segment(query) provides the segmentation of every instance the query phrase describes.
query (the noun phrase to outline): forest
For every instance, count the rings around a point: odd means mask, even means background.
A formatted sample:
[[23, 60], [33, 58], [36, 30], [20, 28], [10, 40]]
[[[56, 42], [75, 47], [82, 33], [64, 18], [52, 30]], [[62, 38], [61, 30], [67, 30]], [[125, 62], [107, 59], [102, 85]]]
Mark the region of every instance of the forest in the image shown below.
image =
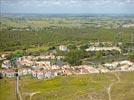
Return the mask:
[[66, 28], [47, 29], [42, 30], [38, 31], [17, 31], [1, 30], [0, 35], [0, 51], [12, 51], [20, 49], [20, 50], [24, 50], [30, 48], [46, 46], [49, 46], [50, 44], [55, 46], [56, 45], [63, 44], [67, 42], [70, 42], [75, 41], [76, 43], [81, 42], [94, 41], [107, 41], [118, 42], [122, 42], [126, 43], [130, 42], [131, 38], [131, 35], [134, 30], [133, 28], [125, 29], [124, 29], [119, 32], [119, 30], [117, 29], [113, 29], [95, 28], [68, 28], [64, 27]]

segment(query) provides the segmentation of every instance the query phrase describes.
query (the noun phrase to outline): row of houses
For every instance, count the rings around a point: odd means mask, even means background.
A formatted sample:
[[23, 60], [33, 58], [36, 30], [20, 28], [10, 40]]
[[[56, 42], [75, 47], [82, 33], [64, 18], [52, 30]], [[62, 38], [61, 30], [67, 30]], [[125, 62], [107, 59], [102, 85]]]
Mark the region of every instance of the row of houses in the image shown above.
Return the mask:
[[83, 65], [79, 66], [74, 67], [81, 72], [77, 73], [78, 74], [82, 74], [95, 73], [99, 73], [99, 71], [91, 65]]
[[16, 71], [12, 69], [0, 70], [0, 74], [1, 73], [3, 77], [12, 78], [14, 78], [16, 75], [17, 74], [20, 76], [22, 76], [31, 75], [33, 78], [42, 79], [55, 77], [61, 75], [59, 76], [64, 75], [70, 75], [70, 71], [69, 71], [65, 69], [65, 70], [62, 69], [58, 70], [60, 69], [55, 70], [57, 69], [51, 70], [34, 70], [23, 68], [24, 69], [19, 69], [18, 72], [19, 73], [15, 72]]
[[[95, 67], [95, 66], [91, 64], [92, 65], [84, 65], [76, 66], [64, 65], [60, 66], [56, 65], [51, 65], [50, 62], [39, 61], [35, 62], [37, 63], [37, 66], [23, 67], [21, 69], [20, 67], [18, 72], [19, 76], [27, 75], [31, 75], [36, 78], [41, 79], [54, 77], [60, 75], [64, 75], [81, 74], [98, 73], [104, 73], [112, 71], [134, 71], [134, 63], [130, 61], [126, 60], [122, 61], [116, 61], [111, 63], [107, 63], [98, 65], [95, 65], [98, 67]], [[6, 68], [8, 69], [4, 68], [6, 69], [0, 70], [0, 74], [1, 72], [3, 76], [8, 77], [10, 78], [15, 77], [16, 72], [12, 69]], [[8, 63], [10, 62], [8, 61], [6, 61]], [[3, 63], [5, 64], [7, 63]], [[8, 64], [7, 65], [9, 66]]]
[[16, 72], [15, 71], [10, 69], [11, 70], [0, 70], [0, 72], [4, 78], [5, 77], [11, 78], [15, 77]]
[[130, 24], [125, 24], [121, 26], [124, 28], [134, 27], [134, 23], [128, 23]]
[[113, 46], [113, 43], [111, 42], [90, 42], [90, 45], [93, 46], [97, 46], [104, 45], [109, 46]]
[[[79, 66], [70, 68], [57, 69], [51, 70], [38, 70], [24, 69], [26, 68], [22, 69], [19, 69], [19, 73], [18, 71], [19, 76], [31, 75], [34, 78], [40, 79], [51, 78], [55, 77], [61, 75], [59, 76], [64, 75], [66, 76], [74, 74], [76, 75], [81, 74], [98, 73], [104, 73], [116, 71], [134, 71], [134, 66], [128, 67], [127, 67], [124, 65], [123, 65], [119, 67], [115, 70], [110, 70], [104, 67], [100, 68], [99, 66], [99, 68], [95, 68], [91, 66], [87, 65], [83, 65]], [[14, 70], [10, 69], [6, 70], [1, 70], [0, 73], [2, 73], [3, 77], [6, 77], [11, 78], [15, 77], [16, 73]]]
[[32, 76], [35, 78], [42, 79], [46, 78], [50, 78], [55, 77], [59, 75], [63, 75], [63, 73], [64, 75], [63, 70], [34, 70], [36, 71], [32, 71]]
[[30, 75], [32, 72], [33, 71], [29, 68], [21, 68], [23, 69], [19, 69], [18, 72], [18, 74], [15, 70], [11, 69], [6, 69], [0, 70], [0, 73], [2, 73], [2, 76], [5, 77], [11, 78], [15, 77], [16, 74], [20, 75], [18, 76]]
[[90, 47], [86, 49], [87, 53], [89, 51], [111, 51], [115, 50], [121, 52], [121, 49], [118, 47]]
[[134, 71], [134, 63], [130, 61], [126, 60], [122, 61], [116, 61], [111, 63], [107, 63], [103, 64], [103, 66], [112, 70], [121, 71]]

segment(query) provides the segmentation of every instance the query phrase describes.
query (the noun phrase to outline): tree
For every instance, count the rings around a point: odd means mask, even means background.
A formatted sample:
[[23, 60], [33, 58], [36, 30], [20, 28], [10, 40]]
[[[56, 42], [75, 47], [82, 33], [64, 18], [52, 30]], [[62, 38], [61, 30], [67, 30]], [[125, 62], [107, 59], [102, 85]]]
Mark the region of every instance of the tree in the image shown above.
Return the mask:
[[98, 51], [97, 53], [96, 51], [96, 57], [94, 58], [98, 59], [101, 59], [103, 57], [102, 52]]
[[90, 47], [88, 46], [90, 45], [86, 44], [79, 47], [83, 50], [84, 50]]
[[129, 53], [128, 57], [130, 61], [134, 62], [134, 53], [130, 54]]
[[81, 50], [73, 50], [69, 52], [66, 54], [66, 55], [64, 60], [69, 63], [69, 64], [73, 66], [80, 65], [82, 64], [82, 61], [81, 61], [84, 57], [85, 56], [85, 52]]
[[55, 50], [57, 48], [53, 46], [48, 49], [50, 50]]
[[72, 44], [67, 47], [71, 50], [74, 49], [77, 49], [76, 45]]

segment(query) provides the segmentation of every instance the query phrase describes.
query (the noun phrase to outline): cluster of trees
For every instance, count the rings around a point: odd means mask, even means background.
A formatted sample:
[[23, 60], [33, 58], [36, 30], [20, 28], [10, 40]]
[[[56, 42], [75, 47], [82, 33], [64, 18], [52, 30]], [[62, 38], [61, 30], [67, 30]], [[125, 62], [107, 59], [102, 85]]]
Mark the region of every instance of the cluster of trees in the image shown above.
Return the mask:
[[77, 65], [81, 65], [82, 64], [82, 60], [85, 56], [86, 54], [84, 51], [75, 49], [76, 50], [72, 50], [65, 55], [65, 57], [64, 61], [65, 61], [72, 65], [73, 66]]
[[133, 53], [129, 53], [128, 56], [129, 60], [133, 62], [134, 62], [134, 51]]
[[71, 65], [74, 66], [84, 64], [82, 63], [86, 61], [84, 60], [91, 61], [89, 60], [97, 61], [101, 62], [99, 61], [105, 61], [106, 59], [110, 60], [108, 59], [119, 57], [120, 54], [121, 56], [120, 52], [116, 51], [100, 51], [94, 52], [96, 51], [92, 52], [86, 52], [85, 50], [81, 49], [71, 49], [70, 51], [65, 54], [65, 59], [63, 60], [67, 62]]

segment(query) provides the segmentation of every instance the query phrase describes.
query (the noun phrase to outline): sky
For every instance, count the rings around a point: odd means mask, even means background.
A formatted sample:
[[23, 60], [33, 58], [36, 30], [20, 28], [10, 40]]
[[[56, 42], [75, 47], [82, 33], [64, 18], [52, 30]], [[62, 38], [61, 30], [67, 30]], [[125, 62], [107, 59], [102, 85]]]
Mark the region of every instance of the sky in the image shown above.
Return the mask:
[[97, 14], [134, 14], [134, 0], [0, 0], [0, 12], [3, 13], [35, 13], [52, 14], [56, 14], [58, 13], [63, 14], [67, 13], [74, 14], [86, 13]]

